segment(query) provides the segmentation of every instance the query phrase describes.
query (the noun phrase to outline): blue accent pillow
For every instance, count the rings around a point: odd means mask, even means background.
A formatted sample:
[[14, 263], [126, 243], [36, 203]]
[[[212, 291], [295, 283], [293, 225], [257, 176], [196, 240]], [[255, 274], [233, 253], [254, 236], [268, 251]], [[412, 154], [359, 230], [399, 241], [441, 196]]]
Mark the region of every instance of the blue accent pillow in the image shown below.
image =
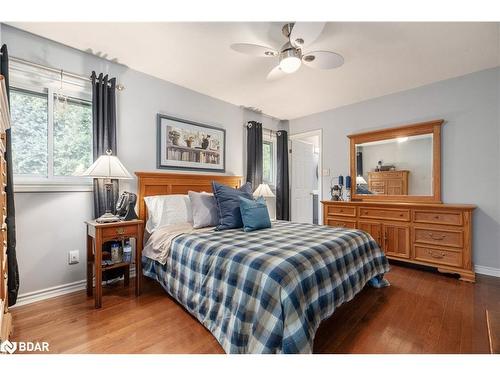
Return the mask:
[[217, 225], [216, 230], [224, 230], [228, 229], [241, 228], [243, 225], [240, 209], [240, 202], [239, 197], [243, 197], [249, 199], [253, 199], [251, 184], [247, 182], [238, 189], [235, 189], [225, 185], [212, 181], [212, 188], [216, 202], [219, 219], [219, 225]]
[[251, 200], [241, 197], [240, 198], [240, 208], [243, 224], [243, 231], [248, 232], [271, 227], [271, 223], [269, 214], [266, 202], [264, 198], [260, 197], [256, 200]]

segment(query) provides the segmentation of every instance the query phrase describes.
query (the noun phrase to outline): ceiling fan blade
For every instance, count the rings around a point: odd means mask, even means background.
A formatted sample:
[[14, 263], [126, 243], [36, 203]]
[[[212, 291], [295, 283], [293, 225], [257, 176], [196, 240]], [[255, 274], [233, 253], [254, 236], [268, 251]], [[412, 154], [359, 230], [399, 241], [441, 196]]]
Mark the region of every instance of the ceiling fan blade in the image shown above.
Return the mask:
[[266, 78], [267, 80], [272, 81], [282, 78], [288, 74], [283, 71], [282, 71], [279, 65], [276, 66], [276, 67], [271, 70], [268, 74]]
[[325, 22], [296, 22], [293, 26], [290, 35], [290, 42], [294, 47], [298, 48], [302, 48], [309, 45], [315, 41], [319, 37], [325, 26]]
[[321, 69], [333, 69], [342, 66], [344, 62], [344, 58], [340, 55], [336, 53], [328, 51], [313, 51], [303, 55], [302, 60], [304, 64], [312, 68]]
[[248, 55], [260, 57], [273, 57], [278, 55], [278, 52], [274, 49], [270, 47], [255, 44], [245, 43], [235, 43], [230, 45], [230, 48], [238, 52]]

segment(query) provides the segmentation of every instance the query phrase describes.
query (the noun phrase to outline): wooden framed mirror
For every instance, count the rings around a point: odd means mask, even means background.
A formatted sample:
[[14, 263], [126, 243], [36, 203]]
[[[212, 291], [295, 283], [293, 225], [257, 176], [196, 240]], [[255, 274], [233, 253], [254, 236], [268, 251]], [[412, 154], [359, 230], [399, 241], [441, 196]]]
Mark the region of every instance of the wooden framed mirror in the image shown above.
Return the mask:
[[352, 200], [373, 201], [388, 201], [441, 203], [441, 130], [444, 120], [436, 120], [427, 122], [349, 135], [350, 143], [350, 174], [352, 178]]

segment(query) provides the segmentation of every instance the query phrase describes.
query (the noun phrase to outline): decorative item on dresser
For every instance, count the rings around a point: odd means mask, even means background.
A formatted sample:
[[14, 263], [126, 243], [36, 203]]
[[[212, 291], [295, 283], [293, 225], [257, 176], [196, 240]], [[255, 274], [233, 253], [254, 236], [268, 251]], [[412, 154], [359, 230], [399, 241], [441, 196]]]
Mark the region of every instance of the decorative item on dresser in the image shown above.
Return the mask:
[[[428, 163], [420, 167], [419, 174], [422, 170], [427, 171], [423, 178], [426, 182], [427, 195], [407, 194], [397, 191], [387, 191], [384, 187], [384, 193], [375, 191], [378, 187], [371, 184], [367, 193], [353, 192], [351, 202], [323, 201], [323, 221], [325, 225], [360, 229], [369, 233], [385, 252], [388, 258], [405, 262], [437, 267], [440, 272], [460, 274], [460, 280], [475, 281], [472, 260], [472, 217], [475, 206], [468, 204], [442, 204], [441, 199], [441, 128], [443, 120], [427, 122], [348, 136], [350, 140], [351, 175], [360, 176], [358, 165], [360, 157], [366, 157], [368, 144], [387, 145], [394, 141], [400, 144], [399, 152], [409, 161], [413, 155], [400, 145], [408, 145], [412, 142], [419, 143], [427, 154], [419, 156]], [[395, 171], [369, 172], [375, 175], [384, 174], [384, 178], [390, 179], [389, 174], [400, 173], [400, 178], [406, 179], [407, 191], [418, 190], [413, 186], [408, 186], [408, 174], [414, 171]], [[417, 184], [422, 181], [413, 181], [409, 184]]]
[[405, 170], [394, 170], [392, 171], [380, 171], [368, 172], [368, 188], [371, 192], [375, 194], [386, 195], [408, 195], [408, 179], [409, 171]]
[[0, 200], [0, 208], [2, 212], [1, 217], [2, 217], [0, 225], [1, 227], [0, 238], [2, 250], [0, 252], [0, 342], [8, 339], [12, 330], [12, 321], [11, 316], [8, 310], [8, 281], [7, 258], [7, 227], [6, 223], [7, 207], [5, 188], [7, 181], [6, 179], [7, 175], [6, 170], [7, 166], [5, 158], [6, 142], [6, 135], [5, 131], [10, 127], [10, 116], [4, 76], [0, 75], [0, 185], [1, 189]]

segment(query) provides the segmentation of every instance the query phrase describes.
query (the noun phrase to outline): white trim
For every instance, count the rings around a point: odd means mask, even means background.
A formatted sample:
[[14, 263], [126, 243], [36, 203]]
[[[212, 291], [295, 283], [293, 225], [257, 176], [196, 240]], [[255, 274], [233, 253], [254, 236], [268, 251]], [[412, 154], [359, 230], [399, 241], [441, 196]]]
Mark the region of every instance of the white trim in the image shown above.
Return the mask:
[[[313, 136], [319, 136], [319, 149], [318, 172], [318, 211], [318, 222], [321, 226], [323, 223], [323, 205], [320, 203], [323, 199], [323, 157], [324, 153], [323, 148], [323, 129], [321, 128], [309, 131], [296, 133], [289, 136], [289, 150], [291, 147], [291, 140], [296, 139], [305, 138]], [[292, 181], [291, 174], [291, 160], [289, 160], [289, 164], [290, 184], [289, 182], [290, 190], [289, 194], [291, 198]], [[292, 210], [290, 202], [290, 212]]]
[[487, 266], [482, 266], [476, 265], [474, 268], [475, 272], [479, 274], [487, 275], [489, 276], [500, 277], [500, 268], [496, 268]]
[[93, 192], [93, 184], [30, 184], [14, 184], [14, 193], [20, 193], [43, 192]]
[[[86, 279], [60, 285], [26, 293], [19, 295], [17, 301], [15, 305], [9, 308], [11, 310], [17, 307], [48, 299], [79, 291], [86, 289]], [[135, 277], [135, 268], [131, 268], [130, 273], [130, 277]]]
[[12, 309], [24, 305], [55, 297], [70, 293], [77, 291], [84, 290], [86, 287], [86, 280], [81, 280], [70, 283], [61, 285], [26, 293], [19, 295], [16, 304], [9, 309]]

